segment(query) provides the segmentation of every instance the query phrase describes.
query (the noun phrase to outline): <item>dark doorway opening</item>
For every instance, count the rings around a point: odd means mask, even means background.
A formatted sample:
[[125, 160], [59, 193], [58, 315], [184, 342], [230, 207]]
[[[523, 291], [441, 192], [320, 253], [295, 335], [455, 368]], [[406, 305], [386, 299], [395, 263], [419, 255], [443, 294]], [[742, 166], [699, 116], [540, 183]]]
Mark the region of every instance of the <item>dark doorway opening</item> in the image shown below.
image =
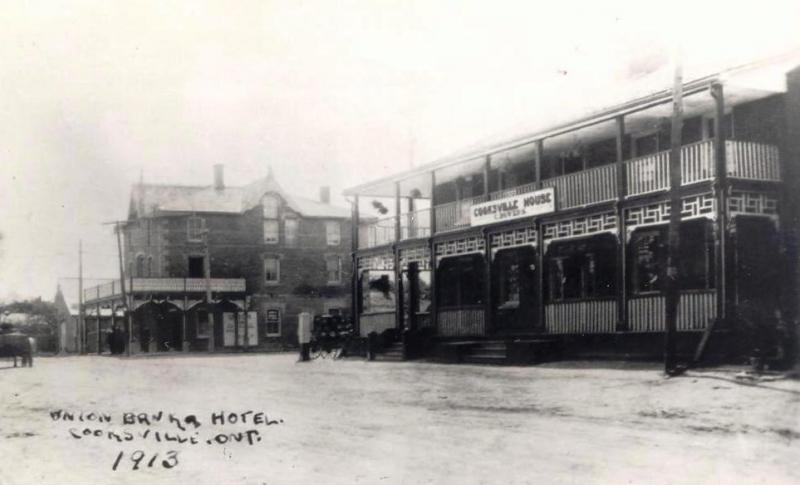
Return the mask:
[[189, 278], [204, 278], [204, 257], [200, 256], [190, 256], [188, 259], [188, 272]]
[[537, 259], [536, 248], [529, 246], [500, 250], [495, 256], [492, 262], [492, 301], [493, 323], [495, 331], [522, 330], [533, 331], [538, 327], [537, 289]]

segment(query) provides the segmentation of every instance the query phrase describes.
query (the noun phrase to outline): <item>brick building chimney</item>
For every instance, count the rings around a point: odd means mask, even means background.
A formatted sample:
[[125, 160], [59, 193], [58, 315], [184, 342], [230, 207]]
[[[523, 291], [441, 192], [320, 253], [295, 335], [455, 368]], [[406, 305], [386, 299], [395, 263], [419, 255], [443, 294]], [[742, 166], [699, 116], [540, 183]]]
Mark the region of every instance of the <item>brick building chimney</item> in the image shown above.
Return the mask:
[[225, 188], [224, 181], [224, 164], [214, 164], [214, 186], [215, 190], [222, 190]]
[[320, 188], [320, 202], [324, 203], [325, 204], [329, 204], [330, 202], [330, 187], [328, 186], [323, 186], [321, 187]]

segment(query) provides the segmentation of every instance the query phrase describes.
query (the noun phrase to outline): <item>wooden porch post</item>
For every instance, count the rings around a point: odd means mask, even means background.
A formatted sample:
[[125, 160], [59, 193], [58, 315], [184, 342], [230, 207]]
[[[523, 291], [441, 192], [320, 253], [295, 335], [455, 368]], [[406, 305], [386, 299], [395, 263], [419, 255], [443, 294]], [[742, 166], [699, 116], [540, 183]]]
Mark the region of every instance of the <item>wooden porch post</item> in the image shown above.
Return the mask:
[[97, 290], [97, 300], [98, 298], [97, 309], [96, 327], [97, 335], [97, 346], [98, 344], [97, 353], [99, 355], [101, 355], [102, 351], [101, 323], [101, 307], [99, 302], [100, 298], [99, 284]]
[[482, 231], [482, 235], [484, 239], [485, 255], [485, 283], [484, 306], [484, 336], [494, 331], [495, 326], [493, 321], [492, 302], [492, 260], [491, 239], [490, 234], [486, 227]]
[[542, 183], [541, 168], [543, 159], [543, 138], [535, 141], [534, 161], [534, 165], [535, 187], [540, 190]]
[[353, 327], [356, 335], [360, 335], [359, 308], [358, 288], [359, 274], [358, 261], [359, 239], [359, 196], [355, 194], [351, 209], [351, 262], [352, 266], [351, 273], [351, 313], [353, 321]]
[[395, 234], [394, 241], [396, 242], [401, 240], [401, 207], [400, 186], [400, 182], [395, 182], [395, 193], [394, 197], [395, 201]]
[[728, 302], [726, 277], [727, 241], [727, 171], [725, 153], [724, 114], [725, 116], [724, 94], [722, 84], [716, 82], [711, 85], [710, 91], [715, 103], [714, 129], [715, 133], [714, 146], [715, 167], [716, 171], [715, 186], [717, 205], [716, 256], [716, 268], [715, 279], [717, 286], [717, 316], [720, 321], [726, 319]]
[[396, 322], [395, 327], [400, 330], [402, 336], [404, 328], [404, 319], [403, 310], [404, 290], [402, 282], [402, 272], [400, 267], [399, 248], [397, 243], [401, 240], [402, 236], [401, 219], [401, 211], [400, 182], [395, 182], [395, 233], [394, 244], [391, 245], [394, 265], [396, 296], [395, 301], [396, 305], [395, 312], [395, 318]]
[[624, 163], [624, 142], [625, 128], [624, 115], [620, 115], [616, 119], [616, 163], [617, 175], [616, 179], [617, 189], [617, 199], [616, 210], [618, 229], [618, 244], [616, 281], [617, 285], [617, 305], [618, 313], [616, 331], [624, 331], [628, 329], [627, 314], [627, 241], [624, 217], [624, 203], [626, 192], [626, 167]]
[[670, 214], [668, 228], [667, 262], [664, 274], [665, 288], [665, 326], [664, 359], [665, 373], [672, 375], [678, 372], [675, 353], [678, 310], [680, 299], [679, 276], [680, 244], [681, 198], [680, 194], [681, 180], [681, 138], [683, 119], [683, 93], [682, 70], [681, 65], [677, 63], [675, 71], [673, 99], [673, 111], [671, 127], [671, 149], [669, 159], [669, 198]]
[[[540, 217], [536, 219], [537, 247], [537, 305], [538, 319], [537, 326], [542, 332], [546, 332], [546, 321], [544, 291], [544, 250], [543, 227]], [[544, 139], [536, 140], [534, 155], [535, 186], [537, 190], [542, 188], [542, 166], [544, 149], [543, 145]]]
[[436, 284], [437, 260], [436, 262], [434, 236], [436, 232], [436, 181], [435, 170], [431, 170], [431, 200], [430, 204], [431, 208], [430, 216], [431, 230], [431, 236], [429, 239], [430, 277], [430, 296], [431, 300], [430, 309], [430, 316], [431, 324], [436, 332], [438, 333], [437, 291]]
[[186, 280], [184, 277], [183, 282], [184, 285], [183, 292], [182, 325], [182, 348], [183, 352], [189, 352], [189, 344], [187, 324], [187, 315], [188, 299], [186, 289]]
[[491, 190], [489, 179], [491, 167], [491, 155], [486, 155], [483, 166], [483, 193], [487, 196], [487, 200]]

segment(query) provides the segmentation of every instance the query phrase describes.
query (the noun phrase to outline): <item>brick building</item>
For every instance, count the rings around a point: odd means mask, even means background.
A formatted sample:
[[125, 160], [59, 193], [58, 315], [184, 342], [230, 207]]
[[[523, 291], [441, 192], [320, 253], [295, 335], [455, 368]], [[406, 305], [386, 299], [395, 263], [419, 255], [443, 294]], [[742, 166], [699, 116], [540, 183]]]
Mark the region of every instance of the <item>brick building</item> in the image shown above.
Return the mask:
[[[244, 186], [225, 186], [222, 165], [216, 165], [213, 186], [188, 186], [138, 183], [132, 190], [128, 218], [122, 227], [126, 293], [129, 308], [133, 350], [158, 351], [179, 349], [204, 350], [281, 347], [296, 344], [296, 316], [303, 311], [317, 314], [337, 312], [349, 313], [348, 285], [351, 269], [351, 243], [350, 210], [330, 205], [330, 193], [328, 187], [321, 188], [319, 201], [285, 193], [271, 174]], [[85, 290], [86, 307], [124, 307], [122, 282], [116, 281]]]

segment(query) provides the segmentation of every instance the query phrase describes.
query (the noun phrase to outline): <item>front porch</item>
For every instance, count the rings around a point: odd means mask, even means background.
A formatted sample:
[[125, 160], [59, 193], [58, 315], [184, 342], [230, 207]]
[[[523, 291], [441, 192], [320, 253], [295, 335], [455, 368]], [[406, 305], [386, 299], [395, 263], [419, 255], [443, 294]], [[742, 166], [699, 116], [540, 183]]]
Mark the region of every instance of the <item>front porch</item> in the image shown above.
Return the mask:
[[249, 298], [245, 292], [245, 279], [163, 278], [128, 278], [124, 283], [118, 280], [86, 289], [83, 295], [85, 312], [97, 314], [108, 311], [112, 316], [109, 323], [109, 330], [128, 353], [147, 353], [181, 351], [210, 351], [241, 350], [258, 347], [259, 343], [259, 330], [257, 313], [249, 310]]

